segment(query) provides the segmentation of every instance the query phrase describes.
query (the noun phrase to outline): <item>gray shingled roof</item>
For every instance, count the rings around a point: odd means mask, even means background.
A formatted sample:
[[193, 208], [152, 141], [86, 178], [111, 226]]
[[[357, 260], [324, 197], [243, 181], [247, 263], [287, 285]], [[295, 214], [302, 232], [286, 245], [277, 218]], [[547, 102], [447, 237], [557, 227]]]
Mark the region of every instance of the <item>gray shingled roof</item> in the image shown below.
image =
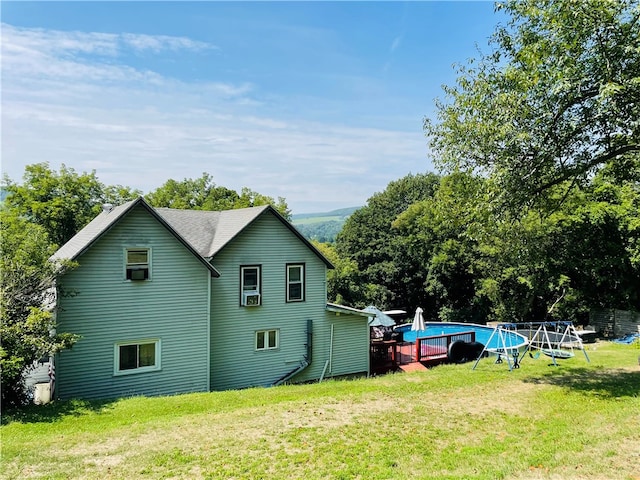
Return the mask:
[[218, 276], [218, 272], [206, 261], [216, 254], [237, 235], [267, 210], [271, 211], [320, 258], [324, 261], [329, 268], [333, 268], [330, 262], [288, 222], [283, 218], [270, 206], [263, 206], [221, 211], [184, 210], [165, 208], [153, 208], [141, 197], [135, 200], [102, 212], [55, 253], [50, 259], [55, 260], [76, 258], [87, 249], [132, 209], [137, 205], [143, 206], [164, 225]]
[[125, 203], [124, 204], [114, 207], [109, 211], [104, 210], [88, 224], [78, 232], [66, 243], [52, 255], [51, 260], [74, 259], [76, 258], [105, 233], [123, 216], [135, 205], [139, 203], [141, 198]]
[[165, 208], [154, 209], [161, 217], [187, 240], [201, 256], [208, 258], [212, 257], [245, 228], [270, 207], [266, 206], [220, 211], [184, 210]]

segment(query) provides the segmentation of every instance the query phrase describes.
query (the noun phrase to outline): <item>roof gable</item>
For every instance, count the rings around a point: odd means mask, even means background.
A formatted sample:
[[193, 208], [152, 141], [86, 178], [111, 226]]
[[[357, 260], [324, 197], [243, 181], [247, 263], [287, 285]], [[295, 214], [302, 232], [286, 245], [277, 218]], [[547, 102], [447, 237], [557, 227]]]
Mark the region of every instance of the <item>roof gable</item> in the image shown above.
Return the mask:
[[272, 214], [330, 268], [334, 268], [327, 258], [306, 239], [298, 230], [270, 205], [220, 211], [190, 210], [182, 210], [166, 208], [155, 209], [171, 226], [185, 237], [203, 257], [212, 258], [243, 231], [263, 215]]
[[220, 276], [219, 272], [177, 231], [168, 223], [140, 196], [138, 199], [128, 202], [116, 207], [105, 209], [96, 217], [53, 254], [50, 259], [54, 261], [63, 259], [74, 260], [76, 259], [93, 245], [122, 219], [137, 206], [142, 207], [173, 235], [182, 244], [203, 264], [209, 269], [212, 275], [216, 277]]
[[78, 257], [92, 245], [142, 200], [140, 197], [139, 199], [127, 202], [121, 205], [109, 209], [105, 209], [88, 224], [79, 231], [67, 242], [61, 247], [51, 256], [51, 260], [59, 260], [66, 259], [73, 260]]
[[330, 261], [288, 221], [270, 205], [222, 211], [188, 210], [165, 208], [153, 208], [142, 198], [137, 199], [103, 211], [56, 252], [50, 259], [55, 260], [68, 259], [73, 260], [77, 258], [137, 206], [144, 208], [166, 228], [210, 269], [215, 277], [220, 273], [207, 261], [218, 253], [243, 231], [263, 215], [272, 214], [330, 268], [334, 268]]

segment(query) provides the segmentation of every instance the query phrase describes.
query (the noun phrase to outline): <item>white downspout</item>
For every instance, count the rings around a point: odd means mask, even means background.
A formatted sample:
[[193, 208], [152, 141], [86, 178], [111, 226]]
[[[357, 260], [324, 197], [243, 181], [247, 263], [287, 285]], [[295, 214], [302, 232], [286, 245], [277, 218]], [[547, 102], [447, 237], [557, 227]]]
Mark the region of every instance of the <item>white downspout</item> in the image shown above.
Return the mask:
[[334, 325], [332, 322], [330, 332], [330, 339], [329, 360], [329, 373], [332, 373], [332, 365], [333, 349], [334, 329]]
[[319, 380], [319, 382], [320, 384], [323, 380], [329, 364], [329, 360], [328, 359], [325, 363], [324, 367], [322, 371], [322, 373]]

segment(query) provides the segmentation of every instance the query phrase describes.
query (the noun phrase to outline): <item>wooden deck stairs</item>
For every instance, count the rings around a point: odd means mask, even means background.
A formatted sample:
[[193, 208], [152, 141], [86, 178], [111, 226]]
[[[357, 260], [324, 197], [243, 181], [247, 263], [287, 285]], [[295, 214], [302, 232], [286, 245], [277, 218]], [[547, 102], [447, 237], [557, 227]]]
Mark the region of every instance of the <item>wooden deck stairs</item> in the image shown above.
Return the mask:
[[418, 362], [413, 362], [398, 366], [402, 371], [407, 372], [420, 371], [424, 371], [429, 370], [422, 363]]

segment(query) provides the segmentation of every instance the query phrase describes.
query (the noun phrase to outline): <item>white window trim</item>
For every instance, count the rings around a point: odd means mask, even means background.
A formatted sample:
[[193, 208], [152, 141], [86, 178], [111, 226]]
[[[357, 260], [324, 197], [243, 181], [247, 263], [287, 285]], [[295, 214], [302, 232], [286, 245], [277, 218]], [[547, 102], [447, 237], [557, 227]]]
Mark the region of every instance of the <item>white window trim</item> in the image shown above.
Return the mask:
[[[128, 246], [124, 248], [123, 257], [124, 255], [124, 280], [127, 282], [140, 283], [152, 280], [152, 248], [148, 246]], [[135, 280], [127, 279], [127, 269], [129, 265], [128, 260], [128, 252], [136, 250], [147, 250], [147, 258], [148, 278], [144, 280]]]
[[[279, 349], [280, 339], [279, 341], [280, 333], [279, 329], [268, 329], [264, 330], [255, 330], [254, 343], [255, 351], [260, 352]], [[276, 338], [276, 343], [274, 347], [268, 347], [268, 338], [269, 332], [275, 332]], [[263, 348], [259, 348], [257, 343], [258, 333], [265, 333], [265, 345]]]
[[[286, 265], [286, 302], [304, 302], [306, 294], [305, 289], [305, 284], [306, 268], [304, 263], [292, 263]], [[291, 267], [300, 267], [301, 278], [300, 282], [301, 288], [301, 298], [297, 299], [290, 298], [290, 284], [291, 284], [289, 276]]]
[[[262, 305], [261, 285], [262, 279], [262, 265], [244, 265], [240, 267], [240, 305], [244, 307], [244, 294], [256, 294], [260, 295], [260, 301], [258, 306]], [[257, 284], [254, 289], [254, 286], [246, 287], [244, 281], [244, 272], [247, 270], [257, 270]]]
[[[114, 369], [113, 376], [120, 376], [143, 373], [161, 370], [161, 340], [158, 338], [153, 338], [151, 339], [145, 339], [125, 341], [119, 341], [114, 344]], [[119, 370], [120, 361], [120, 347], [124, 346], [148, 344], [151, 343], [155, 344], [155, 365], [151, 366], [135, 368], [136, 369]]]

